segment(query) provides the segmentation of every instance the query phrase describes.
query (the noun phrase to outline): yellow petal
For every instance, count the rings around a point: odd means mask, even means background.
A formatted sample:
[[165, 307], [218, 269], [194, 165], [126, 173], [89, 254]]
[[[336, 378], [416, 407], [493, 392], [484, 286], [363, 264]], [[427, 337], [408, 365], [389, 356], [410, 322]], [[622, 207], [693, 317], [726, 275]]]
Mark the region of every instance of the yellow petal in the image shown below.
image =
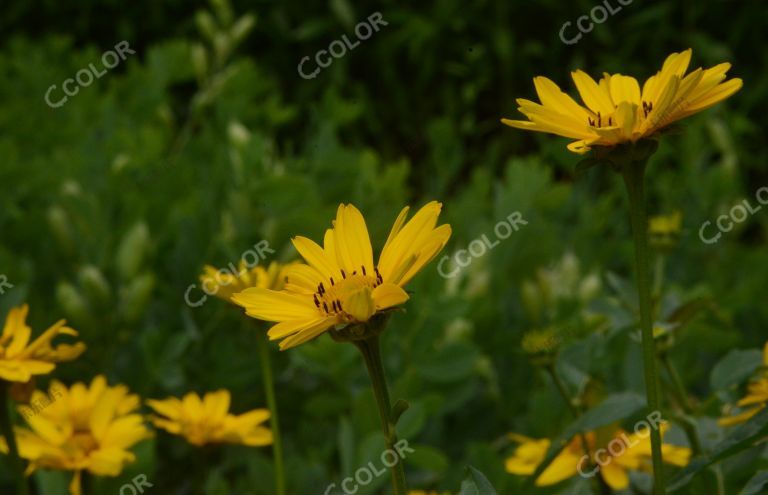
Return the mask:
[[611, 114], [614, 110], [614, 105], [609, 95], [587, 74], [580, 70], [572, 72], [572, 77], [582, 99], [587, 106], [595, 113], [600, 112], [606, 116]]
[[368, 273], [373, 273], [373, 253], [368, 231], [363, 216], [357, 208], [352, 205], [341, 204], [338, 209], [333, 231], [338, 264], [349, 273], [355, 270], [360, 270], [364, 265]]
[[373, 289], [372, 296], [375, 302], [375, 307], [377, 311], [402, 304], [408, 300], [409, 298], [408, 294], [398, 285], [390, 283], [384, 283]]
[[282, 291], [258, 288], [250, 288], [232, 296], [232, 301], [236, 304], [243, 307], [248, 315], [262, 320], [279, 322], [289, 320], [316, 318], [319, 314], [310, 296], [302, 294], [294, 294]]

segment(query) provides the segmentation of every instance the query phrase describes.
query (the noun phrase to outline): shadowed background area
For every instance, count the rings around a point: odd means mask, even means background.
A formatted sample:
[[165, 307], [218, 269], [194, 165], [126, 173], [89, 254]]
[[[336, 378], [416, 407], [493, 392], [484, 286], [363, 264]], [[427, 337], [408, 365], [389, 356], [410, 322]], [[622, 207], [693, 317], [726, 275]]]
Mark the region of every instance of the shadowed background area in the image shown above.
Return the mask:
[[[631, 247], [625, 199], [618, 174], [599, 166], [577, 177], [578, 156], [566, 151], [568, 140], [503, 127], [500, 117], [519, 118], [515, 98], [536, 99], [531, 78], [544, 74], [576, 97], [569, 71], [618, 72], [644, 79], [657, 71], [668, 53], [693, 48], [692, 69], [732, 62], [730, 76], [744, 79], [744, 88], [724, 103], [684, 122], [682, 132], [664, 138], [647, 174], [651, 214], [682, 212], [682, 231], [665, 258], [662, 311], [684, 310], [669, 348], [712, 445], [724, 434], [714, 421], [742, 391], [729, 376], [735, 350], [763, 348], [768, 318], [766, 305], [768, 204], [709, 245], [700, 239], [700, 228], [745, 200], [758, 208], [757, 190], [768, 185], [765, 127], [768, 110], [768, 54], [762, 49], [768, 9], [759, 1], [606, 1], [616, 12], [568, 45], [580, 33], [576, 20], [602, 4], [596, 1], [358, 2], [207, 2], [5, 1], [0, 6], [0, 277], [0, 318], [12, 307], [28, 301], [33, 330], [65, 317], [90, 347], [80, 360], [59, 366], [54, 375], [68, 384], [102, 373], [148, 399], [228, 388], [235, 413], [265, 405], [253, 333], [267, 328], [196, 288], [203, 265], [227, 266], [263, 240], [272, 248], [265, 261], [295, 259], [290, 237], [301, 235], [320, 240], [340, 202], [352, 202], [363, 211], [377, 252], [401, 207], [439, 199], [454, 233], [444, 253], [449, 256], [483, 236], [496, 241], [498, 224], [517, 212], [528, 223], [447, 277], [438, 272], [439, 257], [412, 282], [406, 312], [396, 314], [382, 340], [393, 397], [411, 402], [397, 430], [416, 451], [405, 460], [411, 486], [458, 493], [466, 464], [482, 470], [500, 493], [592, 493], [592, 484], [579, 478], [551, 488], [523, 488], [523, 478], [504, 473], [504, 460], [513, 451], [507, 432], [553, 439], [573, 420], [554, 386], [520, 346], [525, 334], [544, 329], [554, 332], [558, 366], [569, 388], [591, 406], [619, 391], [643, 392], [639, 347], [627, 325], [632, 319]], [[352, 346], [342, 346], [327, 337], [273, 357], [291, 494], [319, 493], [380, 456], [382, 442], [375, 405], [361, 361]], [[160, 434], [137, 449], [139, 461], [118, 478], [100, 481], [96, 493], [114, 493], [135, 474], [146, 473], [155, 493], [273, 495], [271, 450], [240, 447], [194, 449], [176, 437]], [[379, 30], [308, 79], [296, 69], [305, 56], [307, 73], [318, 68], [316, 54], [344, 36], [353, 41], [357, 24], [380, 12]], [[737, 492], [766, 460], [764, 448], [745, 452], [723, 464], [728, 494]], [[100, 75], [54, 108], [45, 101], [62, 102], [64, 82], [91, 64]], [[65, 494], [67, 478], [57, 473], [38, 473], [33, 484], [41, 495]], [[102, 55], [124, 41], [131, 48], [114, 68], [104, 70]], [[358, 490], [359, 495], [389, 493], [384, 475]], [[679, 493], [709, 493], [703, 478]], [[5, 464], [0, 462], [0, 493], [10, 483]], [[638, 494], [648, 485], [647, 475], [632, 475]]]

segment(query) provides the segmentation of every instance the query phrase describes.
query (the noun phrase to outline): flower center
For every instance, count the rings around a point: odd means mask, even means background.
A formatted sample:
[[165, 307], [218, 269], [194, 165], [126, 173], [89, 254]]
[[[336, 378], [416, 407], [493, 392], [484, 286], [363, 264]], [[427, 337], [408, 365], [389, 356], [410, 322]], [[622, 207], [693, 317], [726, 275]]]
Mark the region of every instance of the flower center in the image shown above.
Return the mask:
[[[602, 117], [601, 112], [597, 112], [596, 118], [588, 117], [588, 123], [590, 127], [594, 127], [601, 128], [605, 122], [609, 128], [613, 125], [612, 116], [608, 116], [607, 120]], [[643, 101], [642, 106], [644, 118], [647, 118], [649, 114], [653, 109], [653, 102], [649, 102]]]
[[313, 296], [314, 304], [327, 315], [337, 315], [348, 321], [367, 321], [375, 309], [373, 307], [372, 290], [379, 286], [384, 280], [376, 267], [373, 274], [366, 273], [366, 269], [363, 265], [360, 270], [356, 270], [349, 274], [341, 269], [342, 279], [338, 281], [331, 277], [328, 286], [321, 282]]

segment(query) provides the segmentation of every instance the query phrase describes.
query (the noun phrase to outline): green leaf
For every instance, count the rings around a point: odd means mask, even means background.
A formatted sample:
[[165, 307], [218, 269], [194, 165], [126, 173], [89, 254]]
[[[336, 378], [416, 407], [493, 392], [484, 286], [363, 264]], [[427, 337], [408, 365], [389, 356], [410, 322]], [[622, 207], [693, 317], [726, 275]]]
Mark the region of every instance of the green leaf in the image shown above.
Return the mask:
[[406, 461], [409, 465], [415, 466], [421, 469], [442, 473], [449, 467], [449, 461], [447, 457], [442, 451], [430, 446], [413, 444], [409, 446], [414, 452], [403, 450]]
[[764, 488], [768, 485], [768, 471], [764, 470], [758, 472], [751, 478], [747, 484], [740, 493], [740, 495], [759, 495], [765, 492]]
[[735, 349], [726, 354], [715, 366], [712, 370], [710, 377], [711, 388], [716, 391], [722, 391], [734, 385], [740, 384], [752, 375], [762, 364], [763, 355], [761, 351], [756, 349], [742, 350]]
[[745, 423], [735, 428], [732, 433], [716, 446], [712, 453], [694, 459], [685, 469], [680, 472], [671, 480], [668, 491], [675, 491], [686, 485], [701, 471], [715, 463], [751, 448], [768, 433], [768, 408], [764, 408], [762, 411]]
[[496, 495], [497, 493], [486, 477], [478, 470], [471, 466], [467, 467], [468, 474], [467, 478], [462, 483], [460, 493], [459, 495]]

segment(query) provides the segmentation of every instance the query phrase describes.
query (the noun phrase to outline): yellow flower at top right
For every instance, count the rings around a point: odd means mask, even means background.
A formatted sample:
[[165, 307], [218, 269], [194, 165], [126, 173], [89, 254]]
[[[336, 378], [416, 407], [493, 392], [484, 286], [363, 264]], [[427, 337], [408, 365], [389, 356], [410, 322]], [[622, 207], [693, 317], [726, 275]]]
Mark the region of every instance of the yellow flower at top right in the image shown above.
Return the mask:
[[548, 78], [541, 76], [533, 78], [540, 103], [520, 98], [516, 100], [520, 110], [529, 120], [501, 119], [504, 124], [521, 129], [549, 133], [574, 139], [568, 146], [569, 151], [581, 154], [588, 152], [594, 146], [610, 146], [639, 140], [652, 135], [672, 123], [708, 108], [729, 97], [742, 87], [742, 80], [737, 78], [725, 80], [731, 63], [722, 63], [708, 69], [697, 68], [686, 75], [692, 53], [691, 49], [669, 55], [658, 72], [645, 81], [642, 87], [634, 77], [621, 74], [604, 74], [598, 82], [580, 69], [571, 74], [584, 105], [579, 104]]

